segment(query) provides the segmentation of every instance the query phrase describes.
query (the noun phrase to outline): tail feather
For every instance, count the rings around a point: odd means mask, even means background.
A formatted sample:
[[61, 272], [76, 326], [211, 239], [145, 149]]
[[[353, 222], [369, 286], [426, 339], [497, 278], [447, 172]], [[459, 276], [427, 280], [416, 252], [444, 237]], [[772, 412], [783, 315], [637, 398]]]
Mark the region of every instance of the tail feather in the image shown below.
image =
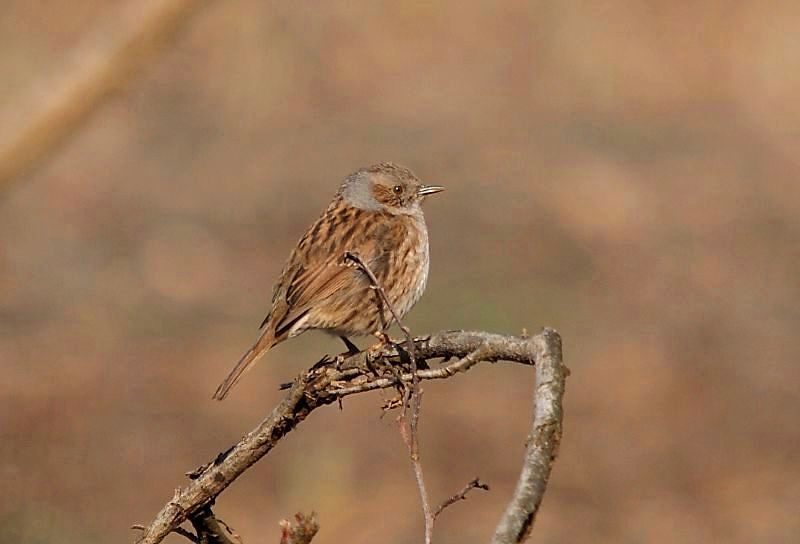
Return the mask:
[[213, 399], [221, 401], [226, 397], [233, 386], [235, 386], [241, 378], [269, 349], [275, 345], [274, 335], [267, 331], [242, 357], [225, 379], [218, 387], [213, 396]]

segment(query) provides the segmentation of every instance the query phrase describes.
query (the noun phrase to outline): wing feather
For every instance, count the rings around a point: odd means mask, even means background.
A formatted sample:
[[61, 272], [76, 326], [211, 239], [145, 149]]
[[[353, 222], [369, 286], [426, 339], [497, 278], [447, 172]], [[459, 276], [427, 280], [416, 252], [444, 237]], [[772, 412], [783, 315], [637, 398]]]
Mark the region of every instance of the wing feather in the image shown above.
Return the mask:
[[273, 328], [276, 338], [289, 333], [291, 326], [322, 301], [346, 289], [360, 290], [369, 284], [368, 278], [360, 271], [344, 262], [345, 251], [357, 252], [365, 262], [378, 264], [381, 260], [382, 250], [378, 241], [382, 238], [376, 235], [374, 225], [380, 225], [379, 221], [370, 221], [368, 215], [379, 213], [359, 209], [357, 214], [346, 219], [360, 223], [364, 228], [347, 228], [339, 221], [330, 221], [330, 214], [324, 214], [309, 229], [289, 258], [279, 282], [274, 291], [272, 309], [263, 324]]

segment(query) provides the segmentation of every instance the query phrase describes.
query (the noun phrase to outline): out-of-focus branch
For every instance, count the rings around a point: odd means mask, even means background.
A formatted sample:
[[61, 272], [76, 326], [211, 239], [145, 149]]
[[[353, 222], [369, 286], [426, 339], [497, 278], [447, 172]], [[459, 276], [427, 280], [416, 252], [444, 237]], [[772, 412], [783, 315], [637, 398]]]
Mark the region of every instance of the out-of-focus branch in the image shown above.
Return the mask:
[[146, 60], [161, 50], [166, 41], [189, 15], [204, 3], [199, 0], [129, 0], [121, 6], [112, 6], [108, 16], [69, 53], [60, 67], [53, 72], [45, 75], [16, 100], [10, 102], [0, 115], [0, 188], [37, 163], [79, 126], [82, 121], [112, 92], [119, 89]]
[[549, 479], [551, 469], [557, 455], [562, 433], [563, 410], [561, 401], [564, 394], [568, 369], [563, 365], [560, 335], [551, 330], [545, 330], [531, 339], [536, 347], [536, 386], [533, 424], [528, 439], [522, 470], [513, 496], [495, 531], [492, 544], [517, 544], [525, 541], [530, 534]]
[[[212, 504], [219, 494], [246, 470], [266, 454], [316, 408], [333, 403], [346, 396], [372, 390], [393, 387], [401, 383], [411, 384], [413, 377], [409, 369], [401, 370], [404, 363], [398, 351], [408, 351], [409, 347], [401, 343], [398, 349], [389, 345], [352, 355], [339, 361], [323, 360], [298, 376], [288, 389], [286, 396], [267, 418], [232, 447], [189, 474], [193, 481], [178, 491], [144, 530], [137, 544], [156, 544], [185, 521], [192, 519]], [[537, 367], [536, 414], [533, 433], [529, 438], [529, 450], [536, 449], [533, 463], [539, 454], [549, 458], [544, 482], [534, 486], [538, 493], [515, 493], [513, 506], [523, 512], [531, 512], [528, 522], [530, 528], [541, 498], [560, 434], [560, 405], [566, 371], [561, 362], [560, 338], [554, 330], [545, 329], [542, 333], [529, 337], [508, 336], [481, 332], [449, 331], [414, 340], [416, 357], [421, 361], [436, 358], [445, 359], [437, 368], [418, 370], [416, 376], [419, 380], [448, 378], [471, 368], [480, 362], [509, 361]], [[541, 425], [548, 424], [545, 416], [551, 412], [559, 415], [557, 435], [541, 435]], [[531, 473], [527, 456], [523, 475], [529, 485]], [[380, 374], [381, 367], [388, 371], [385, 375]]]
[[292, 523], [288, 520], [282, 520], [280, 524], [282, 532], [281, 537], [280, 544], [309, 544], [319, 530], [319, 524], [316, 515], [313, 511], [310, 515], [299, 513], [295, 514], [295, 523]]

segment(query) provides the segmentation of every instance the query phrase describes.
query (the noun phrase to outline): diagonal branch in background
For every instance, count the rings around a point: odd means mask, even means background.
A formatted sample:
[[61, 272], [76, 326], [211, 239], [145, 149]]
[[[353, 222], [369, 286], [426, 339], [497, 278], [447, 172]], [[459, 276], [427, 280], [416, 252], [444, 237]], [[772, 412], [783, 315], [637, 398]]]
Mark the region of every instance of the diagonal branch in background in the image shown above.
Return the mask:
[[[561, 339], [555, 331], [546, 329], [533, 337], [508, 336], [483, 332], [447, 331], [414, 340], [416, 355], [422, 359], [457, 358], [436, 368], [420, 370], [415, 375], [420, 379], [446, 379], [470, 369], [480, 362], [506, 361], [536, 366], [535, 414], [519, 485], [496, 533], [494, 543], [501, 544], [520, 542], [529, 533], [542, 498], [561, 436], [561, 405], [567, 371], [561, 361]], [[275, 407], [269, 416], [231, 448], [193, 473], [193, 480], [176, 494], [160, 511], [138, 540], [138, 544], [157, 544], [182, 523], [196, 518], [207, 507], [237, 478], [272, 449], [282, 438], [304, 420], [314, 409], [336, 402], [345, 396], [410, 383], [413, 378], [410, 372], [402, 371], [386, 376], [376, 376], [372, 370], [376, 363], [401, 365], [400, 353], [390, 345], [379, 350], [367, 351], [347, 357], [337, 365], [333, 362], [323, 362], [299, 375], [279, 405]]]
[[191, 14], [206, 3], [195, 0], [129, 0], [121, 6], [114, 6], [94, 31], [87, 34], [60, 66], [45, 75], [2, 111], [0, 129], [0, 188], [38, 163], [55, 147], [79, 127], [84, 119], [102, 103], [104, 98], [120, 88], [150, 58], [164, 47], [167, 38], [172, 35]]

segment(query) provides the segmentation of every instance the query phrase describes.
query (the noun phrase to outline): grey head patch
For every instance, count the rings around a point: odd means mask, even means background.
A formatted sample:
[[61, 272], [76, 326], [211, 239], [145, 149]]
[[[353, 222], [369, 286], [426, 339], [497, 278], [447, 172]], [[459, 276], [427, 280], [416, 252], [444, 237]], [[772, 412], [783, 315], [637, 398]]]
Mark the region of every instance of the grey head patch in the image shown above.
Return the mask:
[[367, 210], [381, 210], [381, 204], [376, 200], [372, 190], [372, 174], [365, 169], [362, 169], [352, 174], [346, 178], [339, 191], [344, 200], [347, 204], [356, 208]]
[[392, 214], [417, 215], [421, 214], [420, 203], [422, 199], [417, 193], [422, 185], [418, 178], [407, 168], [392, 162], [383, 162], [361, 169], [347, 177], [340, 189], [340, 193], [347, 204], [365, 210], [382, 210]]

